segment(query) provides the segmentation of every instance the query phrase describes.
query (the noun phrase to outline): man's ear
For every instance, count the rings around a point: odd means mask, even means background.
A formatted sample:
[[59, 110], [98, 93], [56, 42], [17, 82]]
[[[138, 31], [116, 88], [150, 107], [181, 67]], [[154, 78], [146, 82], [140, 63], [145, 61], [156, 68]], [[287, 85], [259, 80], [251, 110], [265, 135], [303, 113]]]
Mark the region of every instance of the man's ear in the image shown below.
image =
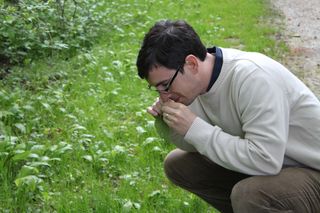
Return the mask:
[[185, 63], [188, 67], [190, 71], [194, 73], [198, 72], [198, 70], [199, 62], [197, 57], [191, 54], [187, 55], [185, 59]]

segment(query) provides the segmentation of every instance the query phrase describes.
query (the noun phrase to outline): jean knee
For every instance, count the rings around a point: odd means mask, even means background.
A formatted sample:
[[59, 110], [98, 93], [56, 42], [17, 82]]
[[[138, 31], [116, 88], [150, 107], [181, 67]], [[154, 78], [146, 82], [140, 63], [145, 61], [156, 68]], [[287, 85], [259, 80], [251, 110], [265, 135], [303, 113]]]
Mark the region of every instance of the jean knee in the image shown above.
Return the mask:
[[240, 181], [233, 187], [230, 198], [231, 198], [231, 203], [235, 213], [242, 212], [240, 213], [249, 212], [255, 212], [253, 211], [259, 212], [261, 212], [256, 209], [262, 209], [269, 206], [270, 202], [269, 201], [269, 197], [267, 196], [268, 192], [268, 186], [263, 185], [258, 179], [257, 181], [257, 177], [251, 177]]
[[231, 201], [233, 206], [237, 206], [244, 201], [248, 199], [247, 196], [248, 192], [246, 186], [243, 184], [241, 183], [244, 181], [241, 181], [234, 185], [234, 187], [232, 189], [230, 197]]
[[232, 206], [235, 212], [250, 212], [250, 209], [259, 202], [260, 197], [261, 198], [259, 194], [259, 190], [255, 184], [250, 181], [250, 177], [235, 184], [231, 192], [231, 197], [230, 195]]

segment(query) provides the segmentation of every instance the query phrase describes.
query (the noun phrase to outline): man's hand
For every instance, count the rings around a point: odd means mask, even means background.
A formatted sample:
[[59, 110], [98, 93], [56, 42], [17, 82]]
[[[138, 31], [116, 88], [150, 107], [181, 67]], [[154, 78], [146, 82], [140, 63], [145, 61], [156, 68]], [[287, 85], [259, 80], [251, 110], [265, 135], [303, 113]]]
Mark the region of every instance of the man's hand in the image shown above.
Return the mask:
[[163, 116], [163, 120], [167, 123], [167, 125], [178, 133], [184, 136], [187, 132], [192, 124], [196, 117], [196, 115], [190, 111], [188, 107], [180, 103], [175, 102], [172, 100], [170, 100], [162, 104], [161, 111]]
[[154, 102], [152, 106], [150, 106], [147, 110], [148, 113], [155, 117], [160, 116], [162, 115], [162, 111], [161, 110], [163, 103], [161, 100], [162, 99], [157, 98], [155, 102]]

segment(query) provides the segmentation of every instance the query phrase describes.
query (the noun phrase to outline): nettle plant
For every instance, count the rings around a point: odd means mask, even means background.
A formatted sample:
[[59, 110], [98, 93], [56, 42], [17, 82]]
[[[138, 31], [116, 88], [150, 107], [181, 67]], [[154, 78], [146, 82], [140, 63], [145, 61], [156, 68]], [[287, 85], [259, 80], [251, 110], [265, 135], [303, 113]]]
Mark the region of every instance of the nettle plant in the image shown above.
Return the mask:
[[100, 26], [107, 20], [106, 16], [111, 12], [100, 10], [105, 3], [97, 0], [8, 0], [0, 1], [0, 65], [7, 65], [29, 63], [34, 59], [41, 57], [45, 57], [63, 53], [68, 56], [75, 54], [79, 50], [90, 47], [98, 35], [104, 28]]
[[[1, 187], [4, 187], [5, 183], [12, 187], [12, 182], [14, 182], [14, 189], [18, 194], [21, 193], [29, 192], [33, 194], [38, 194], [43, 191], [43, 180], [50, 177], [51, 174], [49, 169], [52, 165], [61, 160], [60, 157], [65, 153], [73, 149], [69, 144], [62, 141], [56, 144], [41, 144], [37, 141], [46, 139], [38, 132], [41, 129], [33, 129], [34, 132], [30, 132], [30, 125], [37, 125], [38, 121], [34, 118], [27, 116], [28, 112], [35, 110], [33, 104], [25, 104], [22, 107], [20, 101], [26, 103], [20, 99], [18, 93], [8, 93], [4, 90], [0, 90], [0, 169], [0, 177]], [[31, 121], [27, 125], [26, 120], [34, 120], [36, 123]], [[28, 138], [25, 137], [29, 134]]]

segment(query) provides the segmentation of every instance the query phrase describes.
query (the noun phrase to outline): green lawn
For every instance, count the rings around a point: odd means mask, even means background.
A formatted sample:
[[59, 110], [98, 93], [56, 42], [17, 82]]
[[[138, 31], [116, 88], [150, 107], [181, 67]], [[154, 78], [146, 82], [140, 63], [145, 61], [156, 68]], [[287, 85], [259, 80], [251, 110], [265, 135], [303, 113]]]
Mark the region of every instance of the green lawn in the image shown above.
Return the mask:
[[216, 45], [226, 47], [233, 47], [262, 52], [277, 58], [283, 50], [283, 44], [274, 40], [276, 29], [268, 26], [272, 12], [265, 0], [204, 0], [196, 2], [189, 0], [170, 1], [120, 0], [117, 15], [110, 18], [116, 25], [98, 41], [92, 50], [76, 56], [67, 62], [61, 59], [48, 59], [33, 63], [23, 68], [16, 67], [5, 79], [0, 81], [0, 212], [215, 212], [214, 209], [198, 198], [172, 185], [163, 174], [162, 162], [167, 153], [174, 147], [158, 137], [153, 127], [153, 118], [144, 111], [155, 100], [155, 95], [145, 90], [147, 83], [138, 79], [135, 63], [138, 49], [145, 32], [159, 19], [186, 19], [196, 30], [207, 46]]

